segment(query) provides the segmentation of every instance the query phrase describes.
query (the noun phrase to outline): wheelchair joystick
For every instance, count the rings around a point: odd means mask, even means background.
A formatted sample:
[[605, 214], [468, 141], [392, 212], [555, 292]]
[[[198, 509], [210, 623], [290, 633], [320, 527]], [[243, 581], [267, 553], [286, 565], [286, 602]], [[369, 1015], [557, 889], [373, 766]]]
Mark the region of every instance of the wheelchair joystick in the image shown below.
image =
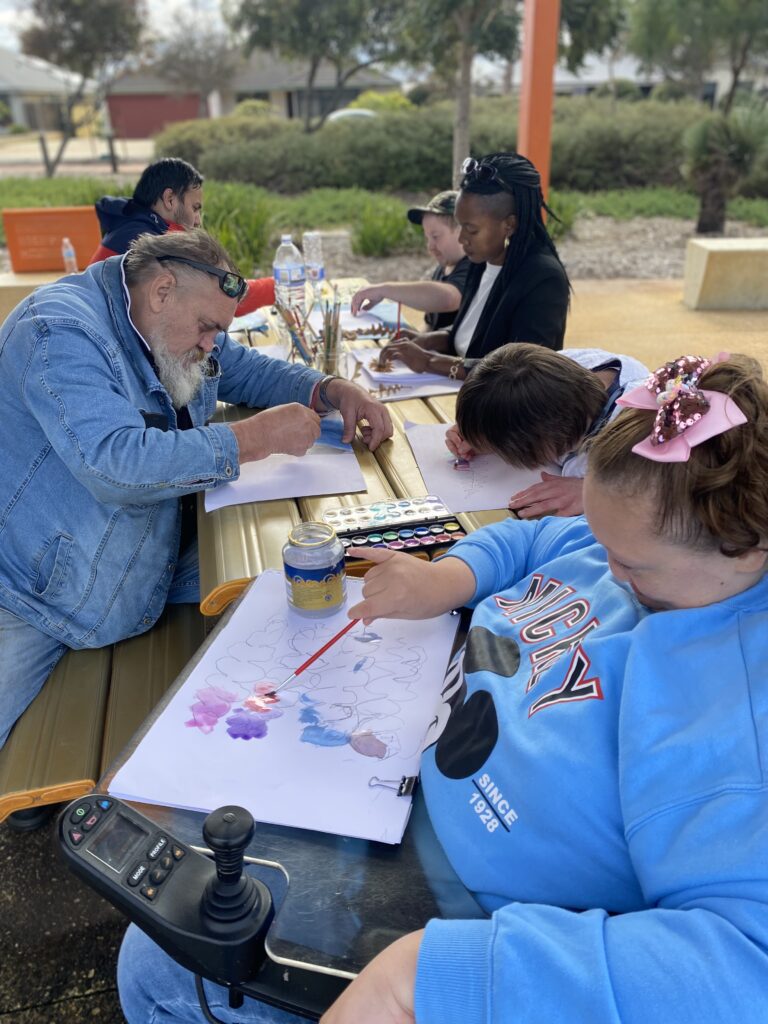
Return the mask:
[[213, 853], [217, 873], [208, 883], [202, 896], [201, 911], [212, 930], [219, 931], [221, 925], [227, 926], [253, 914], [258, 916], [262, 895], [254, 880], [243, 873], [244, 852], [253, 835], [255, 828], [253, 817], [246, 809], [236, 806], [224, 806], [210, 813], [203, 824], [203, 838]]

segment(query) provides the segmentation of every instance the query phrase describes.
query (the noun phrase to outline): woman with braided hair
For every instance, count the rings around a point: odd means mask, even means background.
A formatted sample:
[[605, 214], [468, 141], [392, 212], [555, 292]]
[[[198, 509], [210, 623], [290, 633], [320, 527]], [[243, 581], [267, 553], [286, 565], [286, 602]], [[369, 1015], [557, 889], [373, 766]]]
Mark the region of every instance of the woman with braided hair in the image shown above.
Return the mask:
[[428, 371], [460, 380], [467, 376], [473, 361], [510, 342], [525, 341], [556, 350], [562, 349], [570, 287], [568, 277], [543, 221], [544, 202], [539, 173], [529, 160], [516, 153], [500, 153], [465, 161], [455, 216], [460, 228], [459, 240], [471, 265], [458, 314], [450, 330], [425, 332], [410, 340], [396, 340], [382, 350], [380, 361], [383, 366], [396, 358], [418, 372]]

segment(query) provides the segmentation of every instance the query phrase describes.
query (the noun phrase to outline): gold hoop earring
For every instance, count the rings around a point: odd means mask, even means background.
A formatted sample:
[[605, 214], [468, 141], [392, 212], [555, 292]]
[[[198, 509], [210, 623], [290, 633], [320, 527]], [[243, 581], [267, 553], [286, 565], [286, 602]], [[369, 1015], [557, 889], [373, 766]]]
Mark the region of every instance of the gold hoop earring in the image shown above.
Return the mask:
[[509, 247], [510, 241], [510, 237], [506, 235], [504, 242], [504, 246], [505, 250]]

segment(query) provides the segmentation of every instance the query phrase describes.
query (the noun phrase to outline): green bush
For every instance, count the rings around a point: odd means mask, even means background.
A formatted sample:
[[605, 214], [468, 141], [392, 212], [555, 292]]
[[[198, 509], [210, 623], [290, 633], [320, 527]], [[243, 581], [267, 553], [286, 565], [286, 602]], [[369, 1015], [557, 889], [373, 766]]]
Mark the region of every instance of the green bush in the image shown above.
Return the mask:
[[556, 240], [570, 233], [577, 217], [582, 210], [583, 206], [581, 197], [574, 193], [564, 193], [551, 189], [546, 203], [554, 215], [547, 218], [547, 228], [552, 238]]
[[[252, 183], [280, 193], [293, 194], [317, 187], [347, 188], [356, 187], [374, 191], [433, 193], [448, 186], [451, 174], [452, 130], [452, 103], [444, 101], [382, 112], [375, 118], [333, 122], [308, 135], [297, 121], [235, 115], [211, 121], [196, 120], [172, 126], [156, 138], [157, 154], [188, 159], [212, 179]], [[707, 115], [707, 108], [690, 100], [676, 103], [644, 102], [592, 96], [559, 98], [556, 103], [553, 130], [552, 183], [557, 189], [585, 191], [639, 187], [645, 185], [682, 186], [683, 133]], [[499, 97], [478, 99], [473, 104], [471, 151], [474, 156], [515, 149], [517, 130], [516, 100]]]
[[[697, 208], [697, 201], [694, 195], [681, 189], [660, 187], [619, 190], [609, 190], [591, 193], [576, 193], [579, 205], [579, 212], [588, 212], [601, 216], [611, 217], [617, 220], [625, 220], [637, 217], [675, 217], [683, 219], [691, 219], [695, 217]], [[574, 194], [566, 194], [566, 198], [570, 199]], [[564, 197], [559, 193], [558, 201]]]
[[682, 181], [680, 168], [683, 158], [683, 135], [686, 129], [706, 115], [706, 109], [695, 103], [662, 104], [657, 102], [627, 103], [590, 97], [565, 99], [559, 107], [553, 126], [551, 181], [557, 188], [584, 191], [639, 187], [645, 185], [681, 185]]
[[355, 221], [352, 236], [352, 247], [354, 252], [366, 256], [389, 256], [399, 252], [420, 251], [423, 247], [423, 237], [406, 218], [404, 205], [394, 200], [386, 204], [366, 203]]
[[262, 118], [275, 116], [270, 103], [265, 100], [251, 99], [247, 99], [238, 103], [233, 110], [232, 115], [234, 117]]
[[746, 197], [760, 197], [768, 199], [768, 150], [760, 154], [750, 172], [745, 178], [740, 189], [740, 194]]
[[273, 138], [293, 134], [301, 135], [301, 125], [296, 121], [290, 121], [277, 117], [232, 116], [209, 120], [199, 119], [175, 123], [154, 137], [156, 157], [179, 157], [200, 168], [204, 151], [209, 150], [213, 151], [234, 141], [260, 143], [264, 149], [268, 148]]
[[271, 132], [268, 145], [238, 137], [205, 150], [198, 159], [198, 166], [206, 175], [219, 180], [238, 180], [258, 184], [276, 192], [295, 193], [316, 187], [357, 188], [381, 191], [437, 191], [445, 187], [450, 177], [451, 153], [451, 129], [449, 119], [440, 117], [421, 118], [418, 112], [403, 111], [350, 122], [341, 121], [329, 124], [309, 135], [296, 130]]
[[263, 261], [272, 241], [273, 232], [271, 207], [267, 193], [250, 186], [239, 184], [210, 183], [205, 185], [204, 200], [204, 227], [219, 239], [246, 275], [250, 275], [254, 266]]
[[409, 98], [399, 90], [393, 89], [384, 91], [369, 89], [361, 93], [348, 104], [348, 108], [360, 108], [386, 112], [395, 110], [412, 109], [413, 105]]
[[643, 98], [643, 94], [639, 86], [633, 81], [626, 79], [616, 79], [612, 83], [608, 82], [602, 84], [591, 94], [595, 97], [600, 98], [610, 98], [616, 100], [635, 102], [639, 101]]
[[675, 103], [685, 100], [690, 100], [691, 96], [690, 90], [680, 83], [675, 81], [669, 80], [660, 83], [652, 88], [651, 97], [654, 101], [669, 103], [671, 102]]

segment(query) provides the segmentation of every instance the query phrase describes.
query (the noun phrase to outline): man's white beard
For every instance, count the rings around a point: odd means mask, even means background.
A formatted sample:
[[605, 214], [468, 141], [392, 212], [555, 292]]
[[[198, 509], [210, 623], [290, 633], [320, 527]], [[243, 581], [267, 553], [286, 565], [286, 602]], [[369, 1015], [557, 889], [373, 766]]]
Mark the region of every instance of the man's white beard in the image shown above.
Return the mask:
[[209, 359], [194, 360], [198, 350], [194, 349], [181, 357], [170, 355], [166, 343], [158, 339], [153, 339], [151, 346], [159, 380], [167, 391], [175, 408], [179, 409], [189, 404], [199, 392], [206, 374]]

